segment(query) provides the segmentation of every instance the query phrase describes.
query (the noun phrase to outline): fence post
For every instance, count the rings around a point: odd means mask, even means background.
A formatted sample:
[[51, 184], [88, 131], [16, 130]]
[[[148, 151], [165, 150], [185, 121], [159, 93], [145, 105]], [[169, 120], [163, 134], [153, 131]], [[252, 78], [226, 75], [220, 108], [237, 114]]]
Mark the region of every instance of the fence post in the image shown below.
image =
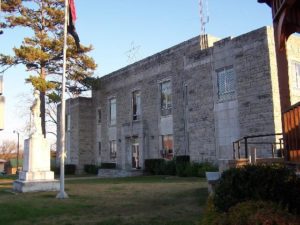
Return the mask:
[[240, 141], [238, 141], [238, 159], [240, 159]]
[[245, 157], [247, 160], [248, 156], [248, 148], [247, 137], [244, 137], [245, 143]]
[[233, 158], [235, 161], [236, 157], [235, 144], [235, 142], [233, 142]]
[[251, 147], [250, 152], [250, 164], [256, 164], [256, 148], [255, 147]]

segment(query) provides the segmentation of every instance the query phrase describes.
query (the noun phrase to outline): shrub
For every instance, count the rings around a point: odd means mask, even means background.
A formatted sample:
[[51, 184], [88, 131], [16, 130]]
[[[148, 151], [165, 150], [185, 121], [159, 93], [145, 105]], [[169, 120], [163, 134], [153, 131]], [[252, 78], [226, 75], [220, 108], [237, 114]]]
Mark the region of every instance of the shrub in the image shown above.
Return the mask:
[[292, 225], [296, 224], [297, 218], [289, 213], [285, 210], [284, 210], [276, 204], [272, 202], [256, 201], [249, 201], [247, 202], [240, 203], [233, 207], [229, 209], [229, 212], [227, 216], [229, 224], [240, 225], [266, 224], [279, 225], [288, 225], [288, 224]]
[[150, 173], [148, 174], [158, 175], [162, 175], [164, 174], [163, 171], [164, 166], [165, 162], [165, 160], [163, 159], [146, 159], [145, 162], [145, 172]]
[[251, 200], [260, 200], [277, 202], [290, 209], [290, 211], [300, 212], [300, 198], [298, 194], [300, 187], [300, 183], [292, 171], [284, 167], [276, 166], [256, 166], [251, 165], [241, 168], [234, 168], [223, 172], [219, 183], [216, 188], [214, 198], [214, 203], [217, 209], [224, 212], [228, 211], [233, 206], [241, 202]]
[[188, 155], [182, 155], [180, 156], [176, 156], [175, 159], [176, 164], [183, 163], [189, 163], [190, 161], [190, 156]]
[[218, 167], [213, 164], [208, 162], [203, 162], [205, 163], [200, 163], [199, 165], [198, 172], [198, 176], [200, 177], [204, 177], [207, 175], [204, 173], [209, 172], [217, 172], [219, 171]]
[[176, 169], [176, 175], [183, 177], [184, 177], [188, 176], [187, 171], [188, 173], [187, 169], [188, 170], [187, 168], [190, 164], [190, 156], [188, 155], [180, 155], [182, 156], [177, 156], [175, 157]]
[[175, 160], [154, 159], [146, 159], [145, 162], [145, 172], [150, 174], [157, 175], [175, 175], [183, 177], [205, 177], [205, 172], [208, 171], [218, 171], [218, 168], [216, 167], [212, 164], [207, 162], [203, 163], [197, 163], [189, 162], [189, 156], [179, 156], [174, 159]]
[[86, 164], [85, 163], [84, 168], [85, 173], [90, 174], [98, 174], [98, 169], [99, 167], [95, 165], [91, 164]]
[[250, 201], [239, 203], [235, 206], [231, 207], [227, 213], [221, 213], [216, 210], [212, 201], [209, 199], [207, 203], [204, 215], [201, 221], [201, 225], [255, 225], [253, 224], [260, 225], [294, 225], [299, 224], [299, 220], [300, 218], [294, 215], [290, 214], [285, 210], [281, 208], [278, 204], [272, 202], [260, 201]]
[[65, 167], [65, 174], [68, 175], [74, 175], [76, 170], [76, 165], [74, 164], [66, 164]]
[[116, 169], [116, 163], [101, 163], [100, 168], [103, 169]]
[[165, 161], [163, 168], [163, 173], [164, 175], [168, 175], [175, 176], [176, 174], [176, 164], [174, 160], [169, 160], [171, 161]]

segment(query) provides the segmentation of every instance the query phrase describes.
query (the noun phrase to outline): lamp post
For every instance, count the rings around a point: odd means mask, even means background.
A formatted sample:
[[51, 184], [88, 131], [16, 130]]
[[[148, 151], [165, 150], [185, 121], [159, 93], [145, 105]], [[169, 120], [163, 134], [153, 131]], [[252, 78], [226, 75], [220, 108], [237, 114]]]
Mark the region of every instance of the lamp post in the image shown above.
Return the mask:
[[17, 134], [17, 174], [19, 170], [19, 132], [15, 130], [12, 132]]

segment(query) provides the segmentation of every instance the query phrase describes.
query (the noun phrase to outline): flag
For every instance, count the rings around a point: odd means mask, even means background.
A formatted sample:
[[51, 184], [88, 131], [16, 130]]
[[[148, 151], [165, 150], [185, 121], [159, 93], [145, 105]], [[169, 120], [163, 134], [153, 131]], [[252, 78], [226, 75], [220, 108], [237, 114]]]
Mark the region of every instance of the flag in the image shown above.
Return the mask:
[[76, 14], [76, 10], [74, 0], [68, 0], [69, 2], [69, 20], [68, 27], [67, 29], [69, 34], [74, 38], [78, 53], [79, 52], [81, 52], [80, 44], [80, 40], [78, 35], [76, 31], [75, 24], [75, 22], [77, 18]]

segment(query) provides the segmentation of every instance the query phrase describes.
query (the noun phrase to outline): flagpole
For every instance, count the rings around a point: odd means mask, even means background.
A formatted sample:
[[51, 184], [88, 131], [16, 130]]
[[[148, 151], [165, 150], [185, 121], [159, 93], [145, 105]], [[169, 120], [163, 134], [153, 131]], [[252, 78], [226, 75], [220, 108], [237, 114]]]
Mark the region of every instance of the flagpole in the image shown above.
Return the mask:
[[65, 9], [64, 30], [64, 34], [63, 55], [63, 65], [62, 86], [61, 107], [60, 128], [60, 145], [61, 149], [60, 154], [60, 191], [55, 198], [64, 199], [69, 197], [65, 191], [65, 179], [64, 175], [65, 175], [64, 165], [65, 155], [66, 157], [65, 150], [65, 93], [66, 73], [66, 62], [67, 42], [67, 38], [68, 32], [67, 34], [68, 16], [68, 6], [69, 8], [68, 0], [65, 0]]

